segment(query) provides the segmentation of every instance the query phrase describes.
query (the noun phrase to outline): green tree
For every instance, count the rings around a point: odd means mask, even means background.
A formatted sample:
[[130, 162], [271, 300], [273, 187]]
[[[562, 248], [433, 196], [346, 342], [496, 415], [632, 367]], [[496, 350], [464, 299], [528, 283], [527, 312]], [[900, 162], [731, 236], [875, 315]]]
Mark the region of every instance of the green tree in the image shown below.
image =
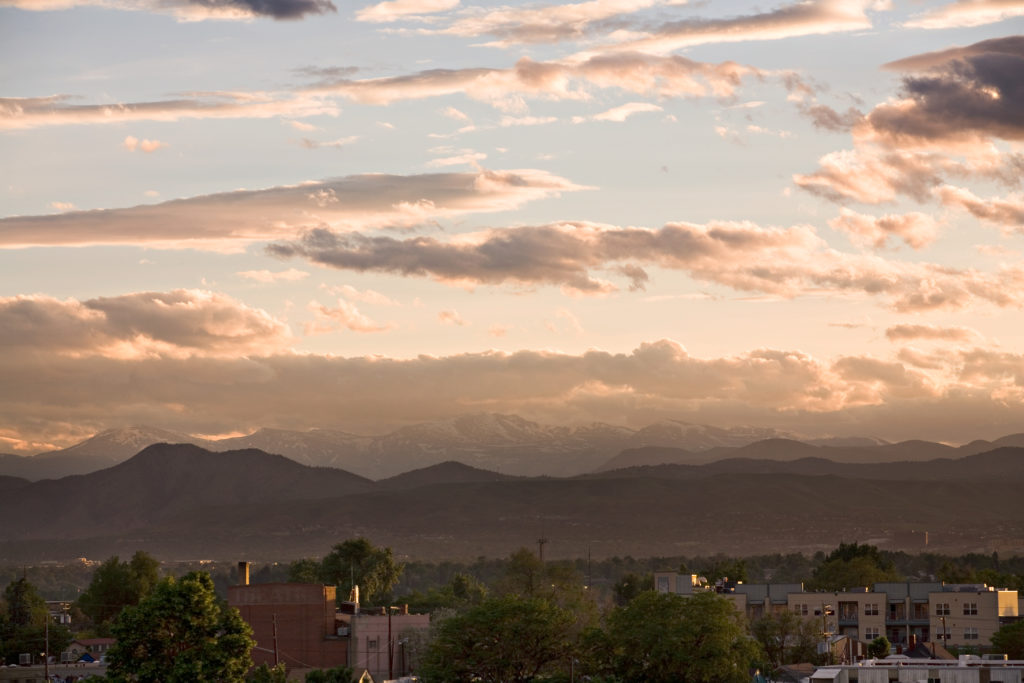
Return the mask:
[[820, 639], [820, 627], [816, 619], [802, 617], [788, 610], [767, 614], [752, 622], [750, 628], [751, 634], [761, 646], [773, 667], [788, 664], [804, 662], [816, 663], [817, 657], [817, 645]]
[[360, 537], [355, 539], [350, 539], [334, 546], [332, 550], [321, 562], [320, 579], [326, 583], [340, 587], [339, 598], [345, 599], [352, 586], [357, 584], [360, 589], [360, 601], [369, 604], [374, 600], [386, 599], [402, 574], [404, 565], [395, 561], [390, 547], [378, 548], [365, 538]]
[[729, 600], [713, 593], [701, 593], [688, 598], [673, 594], [646, 592], [636, 597], [629, 605], [614, 610], [607, 619], [607, 645], [603, 668], [599, 660], [597, 673], [614, 674], [627, 681], [673, 682], [682, 680], [691, 683], [745, 683], [749, 681], [750, 665], [763, 657], [756, 643], [748, 637], [743, 619]]
[[355, 677], [354, 669], [348, 667], [336, 667], [331, 669], [321, 670], [313, 670], [306, 674], [305, 679], [305, 683], [352, 683]]
[[525, 683], [554, 668], [567, 668], [574, 644], [571, 634], [575, 619], [572, 613], [544, 599], [508, 595], [487, 600], [463, 613], [448, 618], [439, 625], [435, 636], [428, 645], [418, 671], [421, 678], [429, 683], [460, 683], [472, 681], [487, 683]]
[[182, 683], [204, 680], [228, 683], [244, 681], [246, 672], [251, 666], [250, 652], [253, 645], [250, 628], [236, 610], [218, 601], [210, 575], [205, 572], [192, 572], [176, 580], [171, 576], [157, 583], [149, 595], [136, 606], [126, 607], [112, 625], [112, 633], [117, 642], [110, 650], [108, 676], [111, 680], [162, 683]]
[[18, 657], [21, 653], [39, 654], [44, 652], [59, 653], [71, 642], [71, 634], [67, 627], [53, 622], [46, 624], [49, 618], [46, 603], [36, 590], [35, 586], [23, 577], [9, 583], [4, 592], [5, 609], [0, 618], [0, 657], [4, 663], [17, 663]]
[[521, 548], [510, 556], [507, 561], [504, 576], [495, 586], [495, 592], [501, 595], [510, 595], [528, 598], [542, 598], [576, 615], [576, 632], [597, 621], [598, 611], [596, 603], [585, 587], [582, 575], [571, 564], [558, 562], [543, 562], [532, 552], [525, 548]]
[[311, 558], [303, 558], [289, 563], [288, 574], [288, 582], [295, 583], [319, 583], [321, 580], [321, 563], [315, 559]]
[[991, 636], [991, 643], [996, 653], [1006, 654], [1010, 660], [1019, 660], [1024, 659], [1024, 621], [1019, 621], [1014, 623], [1001, 626], [999, 630]]
[[891, 642], [884, 636], [878, 636], [868, 644], [868, 654], [872, 657], [881, 659], [889, 655], [891, 650]]
[[419, 610], [432, 611], [444, 608], [453, 609], [460, 609], [476, 605], [483, 601], [487, 595], [487, 588], [480, 581], [469, 575], [459, 572], [454, 575], [449, 583], [439, 588], [431, 588], [425, 594], [417, 591], [399, 597], [396, 602], [405, 603]]
[[75, 604], [89, 619], [94, 625], [98, 633], [108, 633], [110, 625], [124, 607], [138, 604], [153, 588], [159, 579], [159, 561], [142, 551], [137, 551], [129, 562], [121, 562], [118, 556], [111, 557], [97, 568], [88, 587]]
[[648, 574], [641, 576], [633, 572], [629, 572], [622, 577], [619, 581], [614, 584], [613, 589], [615, 604], [619, 606], [623, 606], [628, 604], [643, 591], [654, 590], [653, 574]]
[[876, 546], [860, 545], [855, 542], [850, 544], [841, 543], [839, 547], [824, 558], [823, 562], [815, 569], [808, 587], [818, 590], [838, 590], [871, 585], [878, 582], [902, 581], [904, 577], [897, 572], [892, 561], [885, 558]]
[[247, 683], [287, 683], [287, 671], [284, 663], [280, 663], [272, 667], [263, 662], [260, 666], [256, 667], [249, 672], [246, 678]]

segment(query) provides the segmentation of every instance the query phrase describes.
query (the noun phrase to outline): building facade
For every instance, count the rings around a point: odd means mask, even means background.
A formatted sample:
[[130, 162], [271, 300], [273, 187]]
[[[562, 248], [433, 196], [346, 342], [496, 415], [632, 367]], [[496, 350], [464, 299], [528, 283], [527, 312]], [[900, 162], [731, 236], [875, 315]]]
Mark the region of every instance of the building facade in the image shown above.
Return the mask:
[[989, 645], [991, 637], [1003, 624], [1020, 617], [1020, 599], [1017, 591], [1001, 590], [982, 584], [958, 584], [898, 582], [879, 583], [870, 588], [830, 592], [805, 591], [802, 584], [749, 584], [725, 581], [711, 587], [700, 576], [673, 572], [655, 572], [654, 577], [656, 591], [691, 596], [694, 592], [715, 591], [732, 600], [737, 609], [751, 621], [778, 609], [787, 609], [805, 618], [820, 620], [822, 633], [828, 635], [843, 635], [865, 643], [883, 635], [899, 650], [927, 641], [953, 646]]

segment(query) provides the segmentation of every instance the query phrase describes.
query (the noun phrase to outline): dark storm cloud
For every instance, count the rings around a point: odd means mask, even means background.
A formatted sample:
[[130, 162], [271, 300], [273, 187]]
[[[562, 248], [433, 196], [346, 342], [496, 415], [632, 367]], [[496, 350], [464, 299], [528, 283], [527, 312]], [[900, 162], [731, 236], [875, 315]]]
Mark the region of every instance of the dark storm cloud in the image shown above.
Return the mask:
[[925, 72], [903, 78], [903, 99], [879, 106], [867, 116], [867, 125], [875, 136], [897, 142], [933, 142], [977, 139], [981, 136], [1015, 140], [1024, 139], [1024, 37], [1015, 37], [986, 41], [964, 48], [914, 57], [891, 63], [890, 68], [909, 69], [925, 68]]

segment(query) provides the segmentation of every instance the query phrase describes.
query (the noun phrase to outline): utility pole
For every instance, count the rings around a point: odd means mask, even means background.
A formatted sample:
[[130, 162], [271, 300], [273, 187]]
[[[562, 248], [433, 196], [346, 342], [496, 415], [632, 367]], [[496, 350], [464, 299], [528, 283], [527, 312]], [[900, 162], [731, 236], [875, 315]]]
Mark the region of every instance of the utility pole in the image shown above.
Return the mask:
[[44, 673], [46, 680], [49, 680], [48, 658], [49, 644], [49, 626], [50, 616], [47, 608], [47, 612], [45, 626], [45, 635], [44, 668]]
[[547, 537], [542, 537], [537, 540], [539, 551], [539, 559], [542, 564], [544, 560], [544, 546], [548, 541]]
[[277, 622], [277, 615], [275, 612], [273, 615], [273, 642], [274, 660], [275, 668], [279, 663], [278, 637]]
[[392, 611], [395, 607], [389, 606], [387, 611], [388, 615], [388, 679], [393, 681], [393, 662], [394, 656], [393, 647], [392, 624]]

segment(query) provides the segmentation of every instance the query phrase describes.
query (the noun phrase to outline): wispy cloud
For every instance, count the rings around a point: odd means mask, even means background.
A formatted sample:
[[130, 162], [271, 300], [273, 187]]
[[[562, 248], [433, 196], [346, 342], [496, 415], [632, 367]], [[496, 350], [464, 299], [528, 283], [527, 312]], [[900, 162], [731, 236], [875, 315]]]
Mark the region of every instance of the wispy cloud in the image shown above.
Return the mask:
[[459, 4], [459, 0], [388, 0], [359, 9], [356, 13], [356, 19], [363, 22], [382, 23], [391, 22], [420, 15], [446, 11], [456, 8]]
[[114, 9], [144, 11], [171, 14], [181, 21], [198, 21], [210, 19], [225, 20], [247, 20], [257, 17], [267, 17], [280, 20], [297, 20], [313, 14], [323, 14], [337, 11], [335, 5], [329, 0], [221, 0], [214, 2], [199, 0], [2, 0], [1, 4], [34, 11], [52, 11], [84, 6], [93, 6]]
[[885, 332], [887, 340], [895, 342], [918, 339], [961, 342], [979, 339], [980, 335], [974, 330], [964, 327], [945, 327], [923, 324], [903, 324], [887, 328]]
[[58, 215], [0, 218], [0, 248], [49, 245], [141, 244], [173, 248], [240, 249], [246, 241], [281, 239], [318, 224], [358, 230], [373, 227], [409, 227], [442, 217], [505, 210], [536, 200], [586, 188], [539, 169], [493, 170], [480, 169], [472, 173], [440, 173], [404, 176], [382, 175], [361, 175], [258, 190], [241, 190], [128, 208], [69, 212]]
[[340, 112], [337, 106], [318, 97], [285, 93], [247, 92], [210, 92], [188, 94], [181, 99], [97, 104], [77, 104], [71, 95], [57, 95], [46, 97], [12, 98], [0, 98], [0, 130], [18, 130], [50, 126], [114, 124], [141, 121], [169, 122], [184, 119], [216, 119], [285, 117], [298, 118], [321, 115], [335, 116]]
[[307, 336], [332, 332], [342, 328], [361, 333], [371, 333], [384, 332], [394, 328], [393, 323], [383, 324], [374, 321], [360, 311], [355, 304], [344, 299], [339, 299], [335, 307], [329, 307], [312, 300], [306, 308], [315, 315], [314, 321], [305, 325], [304, 331]]
[[645, 266], [684, 271], [693, 278], [742, 291], [786, 297], [814, 294], [850, 294], [885, 298], [893, 309], [901, 311], [959, 309], [982, 301], [1000, 307], [1024, 304], [1024, 268], [1005, 268], [993, 274], [927, 263], [900, 262], [863, 254], [850, 254], [832, 250], [810, 227], [766, 228], [749, 223], [718, 222], [701, 225], [674, 222], [659, 229], [623, 228], [578, 222], [496, 229], [450, 241], [423, 236], [406, 239], [350, 233], [342, 235], [318, 228], [297, 241], [270, 245], [268, 252], [281, 257], [303, 257], [319, 264], [347, 270], [430, 278], [457, 286], [519, 284], [560, 286], [571, 292], [600, 296], [619, 289], [615, 283], [597, 276], [596, 271], [626, 277], [630, 289], [644, 289], [650, 278]]
[[267, 284], [284, 281], [289, 282], [305, 279], [309, 276], [309, 272], [292, 268], [282, 271], [257, 270], [243, 271], [237, 273], [238, 276], [258, 282]]
[[134, 151], [139, 150], [146, 153], [150, 153], [168, 146], [167, 143], [157, 140], [144, 139], [140, 140], [133, 136], [127, 136], [123, 141], [122, 146], [129, 151]]
[[1024, 15], [1024, 3], [1019, 0], [958, 0], [954, 2], [927, 10], [914, 16], [905, 25], [912, 28], [939, 29], [958, 27], [970, 27], [994, 23]]

